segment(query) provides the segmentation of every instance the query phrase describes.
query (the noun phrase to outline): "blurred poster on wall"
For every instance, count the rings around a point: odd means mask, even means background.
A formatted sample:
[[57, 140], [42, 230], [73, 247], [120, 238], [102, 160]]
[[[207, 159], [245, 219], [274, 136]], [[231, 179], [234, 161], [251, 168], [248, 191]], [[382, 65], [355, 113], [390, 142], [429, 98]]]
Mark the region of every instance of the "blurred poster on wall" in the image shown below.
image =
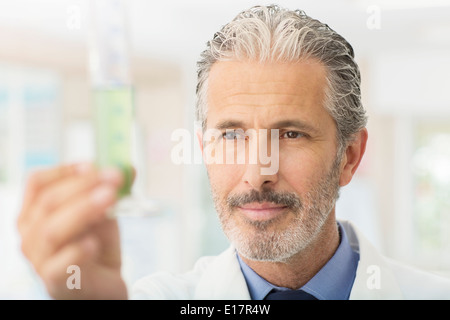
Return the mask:
[[24, 111], [25, 133], [24, 138], [24, 144], [25, 148], [24, 157], [25, 170], [26, 172], [36, 167], [56, 165], [60, 160], [62, 129], [62, 113], [60, 99], [60, 83], [57, 76], [43, 71], [26, 72], [22, 92]]
[[31, 170], [37, 167], [54, 165], [60, 161], [61, 156], [62, 126], [63, 114], [61, 104], [61, 81], [57, 74], [43, 69], [36, 69], [3, 64], [0, 69], [0, 184], [16, 184]]

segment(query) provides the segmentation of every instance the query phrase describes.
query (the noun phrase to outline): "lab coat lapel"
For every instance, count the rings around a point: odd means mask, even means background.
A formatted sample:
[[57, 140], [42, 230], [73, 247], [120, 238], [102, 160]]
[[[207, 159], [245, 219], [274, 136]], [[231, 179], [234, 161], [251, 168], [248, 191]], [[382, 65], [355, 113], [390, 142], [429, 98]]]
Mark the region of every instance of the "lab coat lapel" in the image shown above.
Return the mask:
[[347, 221], [340, 221], [345, 230], [352, 248], [359, 251], [360, 257], [357, 269], [356, 276], [350, 296], [350, 300], [378, 300], [403, 299], [404, 297], [397, 281], [392, 271], [386, 258], [382, 256], [354, 225]]
[[234, 299], [238, 300], [249, 300], [250, 297], [246, 282], [239, 265], [234, 248], [230, 247], [216, 258], [211, 264], [207, 266], [199, 281], [198, 285], [195, 291], [195, 295], [194, 299], [217, 299], [230, 300]]

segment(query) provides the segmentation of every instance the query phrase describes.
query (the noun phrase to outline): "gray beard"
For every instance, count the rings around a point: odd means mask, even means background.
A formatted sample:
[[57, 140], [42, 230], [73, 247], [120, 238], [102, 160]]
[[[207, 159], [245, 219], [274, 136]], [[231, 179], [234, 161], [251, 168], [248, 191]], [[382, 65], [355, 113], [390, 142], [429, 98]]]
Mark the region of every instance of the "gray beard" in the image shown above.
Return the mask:
[[[319, 234], [324, 224], [327, 220], [339, 196], [339, 169], [340, 159], [336, 159], [331, 169], [315, 186], [311, 186], [310, 191], [301, 198], [296, 193], [278, 192], [268, 189], [259, 192], [255, 190], [248, 194], [231, 195], [224, 201], [220, 201], [216, 192], [212, 188], [214, 201], [224, 233], [237, 250], [240, 255], [248, 259], [257, 261], [286, 262], [292, 257], [306, 248]], [[237, 207], [252, 202], [273, 202], [287, 207], [286, 211], [277, 217], [267, 221], [255, 221], [247, 219], [243, 215], [239, 220], [235, 215]], [[294, 220], [285, 228], [280, 230], [275, 227], [288, 214], [294, 214]], [[244, 223], [247, 228], [241, 228], [240, 224]]]

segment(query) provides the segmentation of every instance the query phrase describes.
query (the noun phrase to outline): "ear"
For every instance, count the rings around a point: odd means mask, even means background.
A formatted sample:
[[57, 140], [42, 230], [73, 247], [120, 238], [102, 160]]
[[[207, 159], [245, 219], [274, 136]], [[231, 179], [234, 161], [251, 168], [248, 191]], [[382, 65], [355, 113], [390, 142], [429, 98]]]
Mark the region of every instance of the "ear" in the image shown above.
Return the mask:
[[365, 152], [368, 135], [367, 129], [364, 128], [355, 135], [355, 139], [348, 145], [343, 156], [341, 164], [341, 174], [339, 183], [341, 187], [346, 185], [350, 182], [360, 163], [362, 159]]

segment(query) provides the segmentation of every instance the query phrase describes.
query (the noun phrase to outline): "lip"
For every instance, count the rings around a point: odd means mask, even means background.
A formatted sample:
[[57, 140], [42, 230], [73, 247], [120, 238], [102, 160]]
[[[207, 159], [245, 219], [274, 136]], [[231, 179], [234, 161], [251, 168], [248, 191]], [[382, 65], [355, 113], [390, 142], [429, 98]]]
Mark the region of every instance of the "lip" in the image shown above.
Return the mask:
[[287, 207], [279, 205], [272, 203], [265, 202], [261, 203], [252, 203], [244, 205], [239, 207], [240, 210], [248, 219], [261, 221], [268, 220], [272, 219], [280, 215], [284, 212]]

